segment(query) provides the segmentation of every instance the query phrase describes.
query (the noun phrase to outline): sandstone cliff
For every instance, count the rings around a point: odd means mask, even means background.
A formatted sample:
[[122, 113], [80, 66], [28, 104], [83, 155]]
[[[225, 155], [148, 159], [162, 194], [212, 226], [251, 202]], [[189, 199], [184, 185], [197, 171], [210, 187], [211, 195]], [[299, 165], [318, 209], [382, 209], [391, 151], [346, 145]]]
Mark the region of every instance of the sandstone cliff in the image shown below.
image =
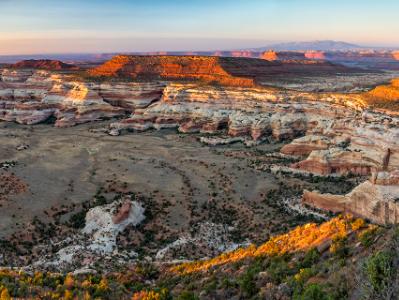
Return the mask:
[[55, 125], [60, 127], [69, 126], [109, 117], [122, 116], [127, 112], [131, 112], [138, 107], [144, 107], [155, 101], [159, 100], [165, 85], [161, 82], [141, 83], [130, 83], [126, 82], [114, 83], [99, 83], [87, 82], [77, 79], [73, 76], [56, 74], [46, 71], [5, 69], [0, 74], [0, 120], [13, 121], [24, 124], [35, 124], [46, 121], [51, 117], [56, 118]]
[[343, 196], [339, 195], [323, 194], [316, 192], [305, 191], [303, 195], [303, 202], [308, 205], [321, 209], [337, 213], [349, 213], [364, 218], [368, 219], [376, 223], [385, 225], [398, 223], [399, 219], [399, 205], [397, 200], [399, 197], [399, 179], [398, 170], [391, 173], [383, 172], [375, 173], [372, 179], [361, 184], [348, 194]]

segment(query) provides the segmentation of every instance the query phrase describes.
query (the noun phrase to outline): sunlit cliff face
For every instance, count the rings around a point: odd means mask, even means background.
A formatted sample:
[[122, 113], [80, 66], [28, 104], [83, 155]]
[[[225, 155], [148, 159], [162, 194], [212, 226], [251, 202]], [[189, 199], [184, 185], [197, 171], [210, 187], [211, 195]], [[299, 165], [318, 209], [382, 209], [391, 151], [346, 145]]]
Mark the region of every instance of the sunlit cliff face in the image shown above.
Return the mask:
[[265, 60], [272, 61], [278, 60], [278, 56], [276, 52], [271, 50], [269, 51], [267, 51], [263, 53], [260, 57], [260, 58]]
[[[369, 103], [372, 104], [377, 101], [381, 103], [385, 103], [386, 104], [388, 109], [390, 104], [394, 104], [399, 101], [399, 79], [393, 79], [389, 85], [382, 85], [378, 86], [365, 94], [365, 96]], [[399, 52], [398, 54], [398, 60], [399, 58]]]
[[399, 60], [399, 51], [396, 51], [392, 52], [392, 55], [395, 60]]

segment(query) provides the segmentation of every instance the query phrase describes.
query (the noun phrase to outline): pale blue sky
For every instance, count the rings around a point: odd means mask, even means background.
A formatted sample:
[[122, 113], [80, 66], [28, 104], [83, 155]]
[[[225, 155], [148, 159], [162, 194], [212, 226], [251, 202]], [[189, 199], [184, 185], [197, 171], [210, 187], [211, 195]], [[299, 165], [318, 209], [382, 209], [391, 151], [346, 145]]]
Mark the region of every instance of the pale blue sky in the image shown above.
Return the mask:
[[270, 42], [331, 39], [370, 45], [399, 46], [399, 0], [212, 0], [107, 0], [0, 0], [0, 54], [84, 52], [150, 51], [167, 50], [207, 50], [255, 47], [262, 46]]

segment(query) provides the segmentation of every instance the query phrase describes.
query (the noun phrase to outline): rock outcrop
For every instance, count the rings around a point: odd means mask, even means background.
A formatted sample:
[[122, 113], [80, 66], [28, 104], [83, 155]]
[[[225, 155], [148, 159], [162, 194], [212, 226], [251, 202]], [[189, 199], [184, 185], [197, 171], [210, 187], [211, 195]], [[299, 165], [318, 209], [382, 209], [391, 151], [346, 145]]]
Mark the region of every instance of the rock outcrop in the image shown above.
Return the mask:
[[141, 131], [153, 128], [157, 129], [166, 128], [177, 128], [181, 132], [198, 132], [215, 133], [221, 130], [227, 130], [227, 134], [233, 137], [242, 136], [251, 136], [255, 141], [271, 135], [276, 139], [291, 139], [299, 135], [303, 135], [309, 130], [321, 130], [336, 118], [354, 117], [356, 112], [337, 104], [349, 102], [355, 106], [356, 97], [351, 98], [338, 95], [321, 95], [323, 101], [314, 101], [319, 99], [320, 95], [283, 91], [275, 89], [257, 88], [248, 89], [238, 88], [220, 88], [195, 84], [176, 84], [170, 83], [165, 89], [161, 101], [155, 103], [144, 109], [136, 109], [134, 114], [129, 118], [110, 125], [113, 130], [132, 129]]
[[325, 150], [329, 148], [331, 144], [331, 139], [325, 136], [311, 135], [306, 135], [306, 136], [296, 139], [289, 144], [283, 146], [280, 152], [287, 155], [291, 155], [300, 156], [309, 155], [312, 151], [319, 150]]
[[378, 86], [363, 95], [369, 104], [377, 107], [381, 107], [387, 109], [397, 109], [399, 106], [399, 79], [393, 79], [390, 84]]
[[116, 261], [129, 262], [138, 255], [133, 251], [128, 251], [118, 248], [117, 243], [117, 237], [127, 226], [136, 226], [142, 222], [145, 218], [144, 214], [145, 210], [141, 203], [128, 198], [117, 200], [109, 204], [94, 207], [87, 212], [85, 220], [85, 227], [72, 238], [63, 241], [58, 244], [60, 250], [55, 253], [50, 253], [34, 263], [34, 267], [48, 268], [58, 270], [68, 270], [73, 266], [79, 265], [83, 270], [93, 268], [96, 263], [100, 261], [110, 259], [110, 257]]
[[399, 168], [399, 137], [398, 118], [388, 118], [384, 115], [364, 113], [362, 118], [341, 120], [336, 120], [330, 123], [328, 127], [321, 131], [323, 134], [318, 137], [312, 136], [295, 140], [281, 149], [282, 153], [296, 155], [304, 155], [309, 154], [306, 159], [292, 165], [291, 167], [311, 172], [319, 175], [340, 174], [345, 174], [368, 175], [379, 170], [394, 170]]
[[353, 191], [346, 195], [321, 194], [317, 192], [304, 191], [302, 201], [306, 204], [319, 209], [330, 211], [336, 213], [349, 213], [364, 218], [368, 219], [376, 223], [385, 225], [390, 224], [394, 224], [399, 222], [399, 172], [396, 170], [390, 173], [386, 172], [374, 173], [371, 180], [365, 182], [356, 187]]
[[122, 82], [111, 82], [107, 83], [95, 82], [90, 82], [77, 78], [73, 75], [64, 75], [45, 71], [5, 69], [0, 74], [0, 120], [17, 122], [23, 124], [35, 124], [43, 122], [54, 116], [56, 126], [61, 127], [70, 126], [91, 121], [125, 115], [126, 112], [131, 112], [136, 108], [142, 108], [161, 98], [165, 84], [157, 81], [136, 83]]
[[270, 61], [274, 61], [279, 59], [279, 58], [276, 52], [272, 50], [267, 51], [263, 52], [260, 56], [261, 59], [264, 59]]

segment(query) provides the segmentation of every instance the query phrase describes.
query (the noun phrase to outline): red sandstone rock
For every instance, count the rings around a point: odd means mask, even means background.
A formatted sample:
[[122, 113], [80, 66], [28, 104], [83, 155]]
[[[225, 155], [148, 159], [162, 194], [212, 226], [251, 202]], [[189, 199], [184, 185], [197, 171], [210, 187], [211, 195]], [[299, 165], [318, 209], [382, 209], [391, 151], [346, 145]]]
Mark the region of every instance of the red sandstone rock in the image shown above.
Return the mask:
[[295, 139], [292, 143], [283, 146], [280, 152], [287, 155], [295, 155], [300, 156], [309, 155], [312, 151], [317, 150], [324, 150], [328, 149], [332, 142], [327, 138], [323, 136], [318, 136], [308, 135], [299, 139]]
[[307, 159], [297, 163], [295, 163], [290, 167], [325, 176], [331, 174], [339, 174], [341, 175], [352, 174], [364, 176], [369, 175], [374, 171], [377, 170], [380, 165], [378, 162], [374, 162], [366, 159], [364, 154], [360, 152], [354, 152], [337, 149], [333, 149], [333, 151], [327, 150], [317, 151], [313, 151]]
[[222, 58], [216, 57], [188, 56], [124, 56], [120, 55], [115, 57], [109, 61], [98, 67], [88, 71], [91, 76], [101, 76], [141, 78], [159, 78], [181, 80], [197, 80], [225, 85], [238, 86], [254, 86], [254, 79], [248, 78], [233, 76], [225, 70], [221, 63]]
[[112, 220], [114, 224], [118, 224], [125, 220], [127, 218], [128, 218], [132, 204], [131, 201], [127, 200], [129, 201], [125, 201], [122, 205], [118, 210], [116, 214], [112, 217]]

